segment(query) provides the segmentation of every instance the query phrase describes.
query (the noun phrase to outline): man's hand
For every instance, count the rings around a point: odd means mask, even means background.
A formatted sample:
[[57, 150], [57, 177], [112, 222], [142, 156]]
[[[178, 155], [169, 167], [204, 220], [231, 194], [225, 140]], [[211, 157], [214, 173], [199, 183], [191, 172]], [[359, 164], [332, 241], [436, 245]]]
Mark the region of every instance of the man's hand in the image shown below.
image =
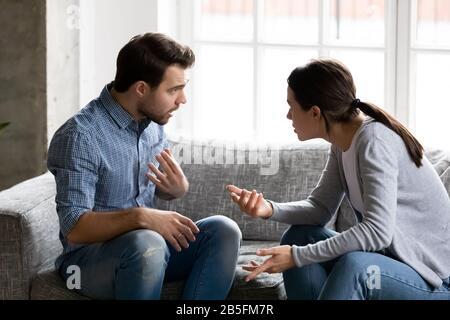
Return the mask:
[[162, 172], [154, 165], [152, 163], [148, 164], [148, 167], [154, 175], [148, 173], [146, 174], [147, 178], [153, 182], [159, 191], [170, 195], [175, 198], [180, 198], [188, 191], [189, 185], [188, 181], [183, 172], [180, 166], [175, 159], [169, 149], [165, 149], [161, 154], [156, 156], [156, 159], [160, 164], [162, 168], [163, 172]]
[[247, 214], [252, 217], [258, 217], [267, 219], [272, 216], [273, 212], [272, 206], [269, 202], [265, 200], [262, 193], [257, 193], [255, 189], [251, 192], [244, 189], [241, 189], [233, 185], [226, 186], [226, 188], [230, 195], [233, 201], [239, 206], [241, 211]]
[[272, 256], [261, 264], [256, 263], [255, 261], [251, 261], [251, 265], [242, 266], [244, 270], [251, 272], [245, 279], [246, 282], [250, 281], [257, 277], [260, 273], [264, 272], [271, 273], [279, 273], [289, 269], [296, 266], [292, 254], [292, 247], [288, 245], [284, 245], [267, 249], [260, 249], [255, 253], [259, 256]]
[[189, 247], [189, 241], [196, 241], [195, 234], [200, 231], [194, 222], [190, 219], [176, 212], [151, 209], [151, 211], [143, 208], [138, 208], [141, 210], [140, 215], [141, 227], [152, 230], [158, 233], [173, 246], [176, 251], [180, 252], [183, 248], [185, 249]]

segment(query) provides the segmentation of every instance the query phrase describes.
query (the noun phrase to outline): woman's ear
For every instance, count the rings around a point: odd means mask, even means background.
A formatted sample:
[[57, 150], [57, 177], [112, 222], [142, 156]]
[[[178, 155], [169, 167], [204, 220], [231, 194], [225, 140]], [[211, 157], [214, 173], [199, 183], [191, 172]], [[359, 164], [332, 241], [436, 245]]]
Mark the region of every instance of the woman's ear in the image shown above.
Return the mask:
[[310, 111], [313, 118], [313, 119], [320, 120], [321, 116], [321, 109], [317, 106], [313, 106]]

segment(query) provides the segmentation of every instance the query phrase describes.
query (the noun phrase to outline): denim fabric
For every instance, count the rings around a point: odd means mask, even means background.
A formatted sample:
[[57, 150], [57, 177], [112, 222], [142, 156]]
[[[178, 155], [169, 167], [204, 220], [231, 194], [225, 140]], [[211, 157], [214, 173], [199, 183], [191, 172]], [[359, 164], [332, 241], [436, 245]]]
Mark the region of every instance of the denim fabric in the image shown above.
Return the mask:
[[196, 240], [190, 243], [190, 247], [177, 253], [157, 232], [149, 230], [137, 230], [126, 233], [107, 242], [85, 246], [66, 256], [59, 270], [61, 276], [66, 280], [71, 274], [67, 272], [69, 266], [74, 265], [80, 267], [81, 281], [80, 293], [95, 299], [159, 299], [163, 283], [181, 280], [186, 280], [181, 299], [192, 300], [220, 300], [226, 298], [233, 283], [241, 237], [240, 231], [236, 223], [224, 216], [212, 216], [196, 222], [201, 232], [196, 235]]
[[[343, 255], [333, 260], [318, 264], [313, 264], [298, 268], [290, 269], [283, 273], [286, 291], [288, 299], [314, 300], [318, 299], [323, 300], [450, 300], [450, 279], [444, 279], [442, 284], [439, 288], [435, 288], [423, 279], [413, 268], [389, 255], [378, 252], [365, 252], [355, 251]], [[320, 227], [303, 225], [305, 226], [291, 226], [282, 237], [281, 244], [304, 246], [324, 240], [337, 235], [334, 231]]]

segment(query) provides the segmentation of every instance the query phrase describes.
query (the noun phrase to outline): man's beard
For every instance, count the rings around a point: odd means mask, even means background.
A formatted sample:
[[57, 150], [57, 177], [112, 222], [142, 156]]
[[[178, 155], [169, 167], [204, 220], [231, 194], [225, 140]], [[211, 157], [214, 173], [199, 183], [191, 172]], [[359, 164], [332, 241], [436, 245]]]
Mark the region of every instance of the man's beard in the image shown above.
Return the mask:
[[164, 125], [168, 123], [169, 117], [167, 117], [167, 115], [162, 116], [158, 116], [152, 113], [141, 111], [146, 109], [142, 108], [139, 108], [139, 113], [144, 117], [151, 121], [156, 123], [159, 125]]
[[153, 120], [149, 118], [151, 121], [157, 123], [157, 124], [162, 126], [167, 124], [169, 120], [167, 117], [167, 119], [165, 118], [157, 120]]

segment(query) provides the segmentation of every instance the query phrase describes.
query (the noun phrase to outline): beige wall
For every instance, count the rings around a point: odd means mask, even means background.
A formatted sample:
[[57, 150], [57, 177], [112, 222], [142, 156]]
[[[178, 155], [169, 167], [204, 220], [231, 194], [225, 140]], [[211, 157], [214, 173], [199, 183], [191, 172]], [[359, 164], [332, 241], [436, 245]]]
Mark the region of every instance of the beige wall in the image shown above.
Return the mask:
[[0, 19], [2, 27], [0, 29], [0, 122], [8, 121], [12, 124], [0, 134], [0, 190], [10, 186], [20, 181], [35, 176], [45, 171], [45, 164], [47, 140], [46, 133], [46, 55], [45, 0], [0, 0]]
[[[87, 0], [0, 0], [0, 20], [2, 24], [0, 31], [0, 122], [11, 122], [11, 125], [0, 134], [0, 191], [17, 183], [44, 173], [47, 169], [46, 162], [48, 144], [56, 130], [85, 104], [99, 94], [99, 89], [106, 81], [110, 81], [115, 72], [115, 61], [118, 51], [131, 36], [140, 33], [159, 30], [157, 16], [162, 13], [167, 21], [173, 20], [173, 1], [163, 0], [133, 0], [125, 2], [121, 0]], [[78, 10], [87, 7], [88, 10], [83, 12]]]
[[17, 183], [44, 173], [46, 169], [47, 146], [49, 138], [62, 123], [78, 110], [79, 85], [78, 66], [78, 30], [70, 27], [67, 21], [69, 17], [68, 10], [69, 6], [77, 4], [78, 0], [0, 0], [0, 20], [2, 24], [0, 31], [0, 122], [7, 121], [12, 124], [0, 134], [0, 191]]

